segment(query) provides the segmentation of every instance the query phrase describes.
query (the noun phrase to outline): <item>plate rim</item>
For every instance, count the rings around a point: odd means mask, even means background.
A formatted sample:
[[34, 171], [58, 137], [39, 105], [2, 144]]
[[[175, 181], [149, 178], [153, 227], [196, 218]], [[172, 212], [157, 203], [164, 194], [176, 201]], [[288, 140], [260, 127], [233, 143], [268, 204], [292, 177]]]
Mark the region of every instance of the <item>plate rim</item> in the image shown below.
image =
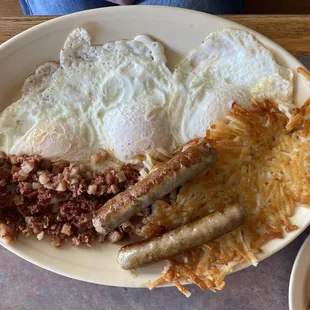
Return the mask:
[[[226, 23], [230, 23], [232, 29], [233, 27], [246, 30], [258, 37], [258, 39], [262, 38], [270, 43], [274, 47], [280, 50], [282, 55], [285, 57], [293, 58], [300, 66], [306, 68], [303, 64], [284, 48], [264, 35], [252, 29], [233, 21], [226, 19], [222, 16], [213, 15], [197, 11], [180, 8], [161, 6], [125, 6], [123, 7], [112, 7], [95, 9], [73, 13], [68, 15], [56, 17], [50, 20], [45, 21], [26, 30], [9, 39], [0, 46], [0, 53], [16, 43], [16, 42], [41, 29], [47, 28], [51, 25], [64, 21], [76, 20], [80, 16], [92, 15], [94, 13], [102, 11], [125, 11], [129, 13], [139, 14], [139, 11], [143, 12], [150, 11], [163, 11], [180, 12], [186, 15], [189, 14], [199, 16], [213, 20], [221, 20]], [[27, 255], [22, 253], [13, 245], [5, 245], [1, 242], [0, 242], [6, 249], [23, 259], [31, 263], [49, 271], [74, 279], [86, 282], [119, 287], [131, 287], [135, 288], [144, 287], [140, 285], [136, 286], [118, 284], [110, 284], [105, 281], [95, 281], [67, 273], [58, 271], [42, 262], [38, 262], [37, 258], [35, 260]], [[298, 237], [310, 224], [310, 218], [309, 216], [308, 224], [301, 228], [296, 232], [292, 233], [289, 236], [285, 235], [283, 244], [262, 257], [258, 260], [261, 261], [269, 257], [282, 249]], [[240, 266], [234, 272], [244, 269], [251, 265], [251, 262]], [[167, 286], [174, 286], [172, 285], [164, 285]]]
[[[114, 10], [132, 12], [156, 10], [162, 11], [162, 10], [174, 12], [182, 12], [185, 14], [190, 14], [210, 18], [208, 19], [221, 20], [233, 24], [239, 28], [243, 28], [253, 34], [263, 38], [268, 41], [274, 46], [278, 48], [289, 57], [293, 57], [299, 64], [303, 68], [307, 69], [296, 57], [279, 44], [275, 42], [271, 39], [255, 30], [231, 20], [226, 19], [223, 14], [221, 15], [215, 15], [199, 11], [188, 9], [176, 7], [155, 5], [132, 5], [130, 6], [117, 6], [98, 8], [82, 11], [60, 16], [56, 16], [49, 20], [44, 21], [25, 30], [17, 34], [1, 44], [0, 47], [0, 54], [3, 48], [4, 49], [8, 47], [16, 41], [33, 32], [63, 20], [68, 20], [73, 19], [80, 16], [86, 15], [90, 15], [93, 13], [103, 11], [116, 11]], [[260, 43], [264, 45], [261, 41]]]

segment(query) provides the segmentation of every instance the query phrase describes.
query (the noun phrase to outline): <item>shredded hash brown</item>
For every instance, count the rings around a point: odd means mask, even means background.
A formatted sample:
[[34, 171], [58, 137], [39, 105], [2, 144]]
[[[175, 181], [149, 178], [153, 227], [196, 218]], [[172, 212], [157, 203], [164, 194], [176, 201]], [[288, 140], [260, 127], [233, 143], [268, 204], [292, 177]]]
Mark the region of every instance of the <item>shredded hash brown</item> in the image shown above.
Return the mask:
[[284, 112], [280, 111], [274, 102], [267, 100], [259, 104], [253, 100], [253, 108], [246, 109], [235, 103], [225, 119], [217, 122], [207, 132], [206, 137], [218, 152], [218, 161], [212, 168], [183, 185], [172, 200], [156, 202], [152, 214], [143, 220], [145, 225], [143, 229], [146, 236], [151, 236], [163, 226], [172, 229], [230, 204], [240, 202], [248, 211], [248, 218], [245, 224], [231, 233], [182, 255], [176, 259], [170, 259], [160, 278], [149, 285], [150, 289], [165, 283], [174, 283], [179, 290], [188, 297], [191, 293], [181, 284], [181, 280], [195, 284], [203, 290], [208, 289], [215, 291], [220, 290], [225, 286], [224, 277], [237, 266], [250, 261], [255, 267], [258, 263], [256, 254], [262, 251], [260, 247], [270, 240], [283, 237], [284, 231], [290, 232], [299, 228], [290, 222], [290, 218], [299, 205], [310, 207], [310, 177], [308, 173], [310, 164], [310, 99], [300, 109], [296, 108], [289, 120]]

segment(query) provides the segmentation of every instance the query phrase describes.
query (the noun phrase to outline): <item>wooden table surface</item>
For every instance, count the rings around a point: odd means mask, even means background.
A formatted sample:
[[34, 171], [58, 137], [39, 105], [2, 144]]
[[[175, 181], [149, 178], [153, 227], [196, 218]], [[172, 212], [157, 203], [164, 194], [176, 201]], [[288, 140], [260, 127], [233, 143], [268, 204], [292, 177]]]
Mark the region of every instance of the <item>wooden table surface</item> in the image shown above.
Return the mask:
[[[268, 37], [282, 46], [294, 55], [310, 55], [310, 15], [225, 15], [224, 18], [237, 22], [259, 32]], [[32, 16], [28, 17], [0, 17], [0, 44], [6, 41], [15, 35], [31, 27], [53, 18], [53, 17]]]

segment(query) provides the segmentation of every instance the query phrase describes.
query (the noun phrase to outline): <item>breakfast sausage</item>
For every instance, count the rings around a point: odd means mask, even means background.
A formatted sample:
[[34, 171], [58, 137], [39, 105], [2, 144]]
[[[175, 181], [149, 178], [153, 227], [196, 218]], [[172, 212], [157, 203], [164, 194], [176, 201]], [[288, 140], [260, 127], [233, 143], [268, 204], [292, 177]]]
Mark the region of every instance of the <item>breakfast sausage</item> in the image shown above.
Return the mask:
[[246, 217], [246, 211], [239, 205], [232, 205], [203, 217], [191, 223], [185, 225], [161, 235], [144, 241], [132, 243], [121, 248], [118, 254], [118, 262], [124, 270], [128, 270], [149, 265], [154, 263], [171, 257], [199, 246], [217, 238], [235, 229], [245, 221]]
[[166, 163], [160, 166], [141, 181], [114, 197], [101, 207], [96, 213], [93, 220], [93, 225], [97, 232], [104, 234], [108, 233], [122, 223], [167, 194], [209, 167], [216, 161], [216, 150], [208, 143], [204, 141], [196, 145], [191, 147], [175, 156]]

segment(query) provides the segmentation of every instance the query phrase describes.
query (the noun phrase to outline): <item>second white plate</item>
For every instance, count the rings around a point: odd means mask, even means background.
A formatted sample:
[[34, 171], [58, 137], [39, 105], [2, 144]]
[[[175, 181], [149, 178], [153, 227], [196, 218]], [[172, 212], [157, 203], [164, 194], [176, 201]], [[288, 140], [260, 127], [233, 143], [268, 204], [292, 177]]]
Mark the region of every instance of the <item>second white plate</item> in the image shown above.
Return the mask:
[[307, 310], [310, 305], [310, 236], [309, 236], [304, 242], [296, 258], [292, 271], [290, 279], [289, 292], [289, 310]]

